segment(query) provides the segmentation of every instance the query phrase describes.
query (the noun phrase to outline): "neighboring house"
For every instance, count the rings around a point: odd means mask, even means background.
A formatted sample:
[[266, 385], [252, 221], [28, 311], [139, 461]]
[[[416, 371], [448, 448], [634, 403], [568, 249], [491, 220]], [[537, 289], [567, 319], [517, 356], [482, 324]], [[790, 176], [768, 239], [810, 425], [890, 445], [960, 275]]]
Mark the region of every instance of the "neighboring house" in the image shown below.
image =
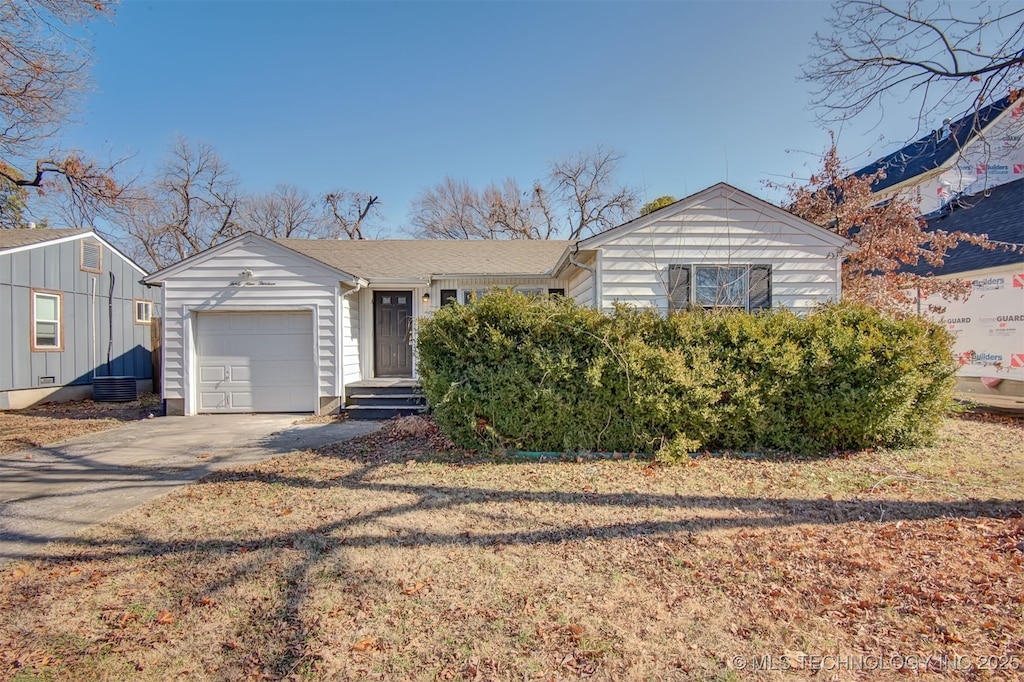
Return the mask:
[[854, 173], [861, 177], [884, 169], [885, 177], [874, 182], [871, 190], [882, 199], [898, 194], [918, 202], [921, 215], [929, 215], [941, 210], [960, 195], [977, 195], [988, 189], [1024, 177], [1024, 98], [1004, 97], [903, 147]]
[[162, 286], [163, 332], [163, 391], [168, 414], [211, 412], [333, 412], [345, 402], [346, 386], [369, 380], [415, 378], [414, 320], [449, 302], [464, 300], [498, 286], [527, 292], [569, 296], [582, 304], [608, 310], [617, 301], [667, 310], [699, 305], [755, 309], [784, 306], [800, 312], [840, 297], [840, 262], [849, 241], [726, 184], [722, 183], [581, 242], [528, 240], [272, 240], [248, 232], [149, 276], [145, 282]]
[[990, 250], [964, 243], [949, 252], [942, 267], [934, 268], [921, 263], [913, 272], [972, 281], [972, 294], [964, 301], [948, 301], [937, 295], [919, 303], [922, 313], [933, 307], [946, 308], [943, 314], [933, 316], [942, 321], [957, 338], [954, 349], [960, 364], [958, 390], [983, 403], [1024, 409], [1024, 98], [1004, 98], [909, 144], [854, 174], [865, 175], [884, 169], [887, 177], [876, 181], [871, 188], [881, 202], [897, 195], [915, 200], [930, 230], [957, 231], [987, 235], [998, 247]]
[[[146, 273], [90, 229], [0, 229], [0, 354], [0, 409], [17, 409], [42, 402], [86, 398], [91, 395], [93, 376], [135, 376], [140, 382], [140, 390], [152, 390], [151, 319], [154, 315], [153, 290], [140, 283]], [[107, 364], [108, 349], [112, 352], [109, 370]]]
[[986, 249], [970, 244], [961, 244], [947, 254], [943, 266], [936, 268], [920, 264], [915, 270], [920, 274], [933, 274], [944, 279], [962, 279], [972, 282], [971, 295], [964, 301], [946, 300], [937, 295], [921, 301], [923, 311], [930, 305], [945, 308], [938, 318], [956, 337], [954, 348], [960, 366], [958, 389], [977, 401], [999, 406], [1024, 409], [1024, 178], [992, 188], [978, 195], [961, 197], [940, 214], [928, 219], [928, 230], [957, 231], [985, 234], [995, 245], [995, 249]]

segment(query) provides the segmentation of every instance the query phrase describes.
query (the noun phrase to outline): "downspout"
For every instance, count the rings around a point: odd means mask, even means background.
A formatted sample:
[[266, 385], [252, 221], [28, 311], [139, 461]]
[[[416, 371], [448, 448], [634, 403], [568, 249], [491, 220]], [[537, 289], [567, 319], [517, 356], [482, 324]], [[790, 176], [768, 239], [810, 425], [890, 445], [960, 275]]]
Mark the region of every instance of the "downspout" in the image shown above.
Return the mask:
[[[345, 388], [345, 376], [344, 353], [345, 351], [343, 334], [340, 346], [341, 354], [336, 363], [340, 368], [340, 387], [341, 409], [345, 408], [347, 401], [347, 396]], [[358, 293], [364, 286], [363, 281], [357, 281], [355, 287], [349, 290], [343, 291], [340, 295], [340, 300], [345, 298], [350, 294]], [[344, 314], [343, 309], [338, 311], [340, 320]], [[358, 306], [358, 301], [354, 301], [354, 305]], [[360, 352], [360, 365], [362, 362], [362, 357]], [[356, 342], [358, 347], [359, 340], [357, 338]]]
[[590, 272], [592, 276], [592, 291], [593, 297], [592, 306], [598, 310], [597, 291], [597, 275], [596, 268], [582, 263], [576, 260], [576, 255], [578, 252], [578, 243], [573, 245], [572, 249], [568, 254], [568, 262], [572, 265]]
[[113, 337], [113, 312], [114, 308], [113, 301], [115, 281], [115, 276], [113, 272], [109, 272], [110, 280], [110, 289], [108, 293], [108, 329], [109, 333], [108, 348], [106, 368], [108, 377], [112, 375], [112, 356], [114, 344]]

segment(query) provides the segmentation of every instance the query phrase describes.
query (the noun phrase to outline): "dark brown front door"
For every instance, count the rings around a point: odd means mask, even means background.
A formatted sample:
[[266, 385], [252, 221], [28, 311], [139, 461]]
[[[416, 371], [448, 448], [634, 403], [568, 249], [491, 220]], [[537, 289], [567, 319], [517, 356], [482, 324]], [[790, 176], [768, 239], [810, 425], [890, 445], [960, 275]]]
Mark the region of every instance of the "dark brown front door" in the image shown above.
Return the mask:
[[375, 377], [412, 377], [412, 366], [411, 328], [412, 322], [412, 291], [374, 291], [374, 301]]

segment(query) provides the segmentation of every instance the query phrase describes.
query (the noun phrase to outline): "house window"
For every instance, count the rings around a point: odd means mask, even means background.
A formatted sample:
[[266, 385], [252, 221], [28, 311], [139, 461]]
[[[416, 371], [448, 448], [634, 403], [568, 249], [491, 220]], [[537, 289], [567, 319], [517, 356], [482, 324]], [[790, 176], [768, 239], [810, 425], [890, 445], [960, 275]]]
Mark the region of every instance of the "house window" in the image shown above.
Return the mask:
[[81, 243], [80, 262], [80, 269], [87, 272], [98, 273], [102, 273], [102, 249], [100, 243], [83, 240]]
[[513, 289], [517, 292], [526, 295], [543, 295], [548, 292], [547, 288], [530, 286], [500, 287], [492, 287], [487, 288], [462, 290], [462, 294], [463, 302], [468, 304], [471, 299], [479, 299], [488, 293], [497, 289]]
[[440, 296], [441, 306], [445, 306], [450, 304], [457, 303], [458, 299], [458, 291], [454, 289], [442, 289], [440, 292]]
[[748, 266], [696, 266], [694, 276], [694, 304], [706, 308], [731, 307], [740, 307], [746, 309], [748, 304]]
[[62, 294], [58, 292], [51, 292], [32, 290], [31, 321], [31, 351], [63, 351], [62, 304]]
[[772, 304], [771, 275], [771, 265], [702, 265], [672, 264], [667, 268], [665, 281], [669, 312], [683, 310], [693, 305], [709, 309], [734, 307], [752, 311], [771, 308]]
[[549, 288], [547, 292], [549, 296], [558, 296], [565, 297], [565, 288]]
[[152, 302], [149, 301], [136, 299], [134, 303], [135, 311], [135, 324], [150, 324], [152, 320]]

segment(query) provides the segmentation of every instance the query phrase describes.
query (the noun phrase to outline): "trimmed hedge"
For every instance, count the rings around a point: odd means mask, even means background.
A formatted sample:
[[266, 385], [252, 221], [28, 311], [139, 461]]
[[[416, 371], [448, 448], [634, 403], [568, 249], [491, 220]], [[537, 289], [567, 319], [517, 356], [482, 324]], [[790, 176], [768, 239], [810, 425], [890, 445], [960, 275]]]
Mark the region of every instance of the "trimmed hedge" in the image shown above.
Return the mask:
[[622, 306], [607, 316], [563, 298], [529, 297], [509, 291], [496, 291], [468, 304], [447, 305], [422, 322], [418, 336], [419, 371], [426, 396], [441, 429], [460, 447], [576, 452], [581, 451], [657, 452], [660, 459], [673, 460], [699, 449], [779, 450], [807, 454], [880, 446], [901, 447], [928, 442], [951, 405], [956, 368], [951, 351], [952, 339], [944, 329], [921, 318], [892, 319], [864, 306], [843, 303], [824, 307], [803, 318], [781, 309], [758, 313], [689, 311], [664, 318], [655, 313]]

